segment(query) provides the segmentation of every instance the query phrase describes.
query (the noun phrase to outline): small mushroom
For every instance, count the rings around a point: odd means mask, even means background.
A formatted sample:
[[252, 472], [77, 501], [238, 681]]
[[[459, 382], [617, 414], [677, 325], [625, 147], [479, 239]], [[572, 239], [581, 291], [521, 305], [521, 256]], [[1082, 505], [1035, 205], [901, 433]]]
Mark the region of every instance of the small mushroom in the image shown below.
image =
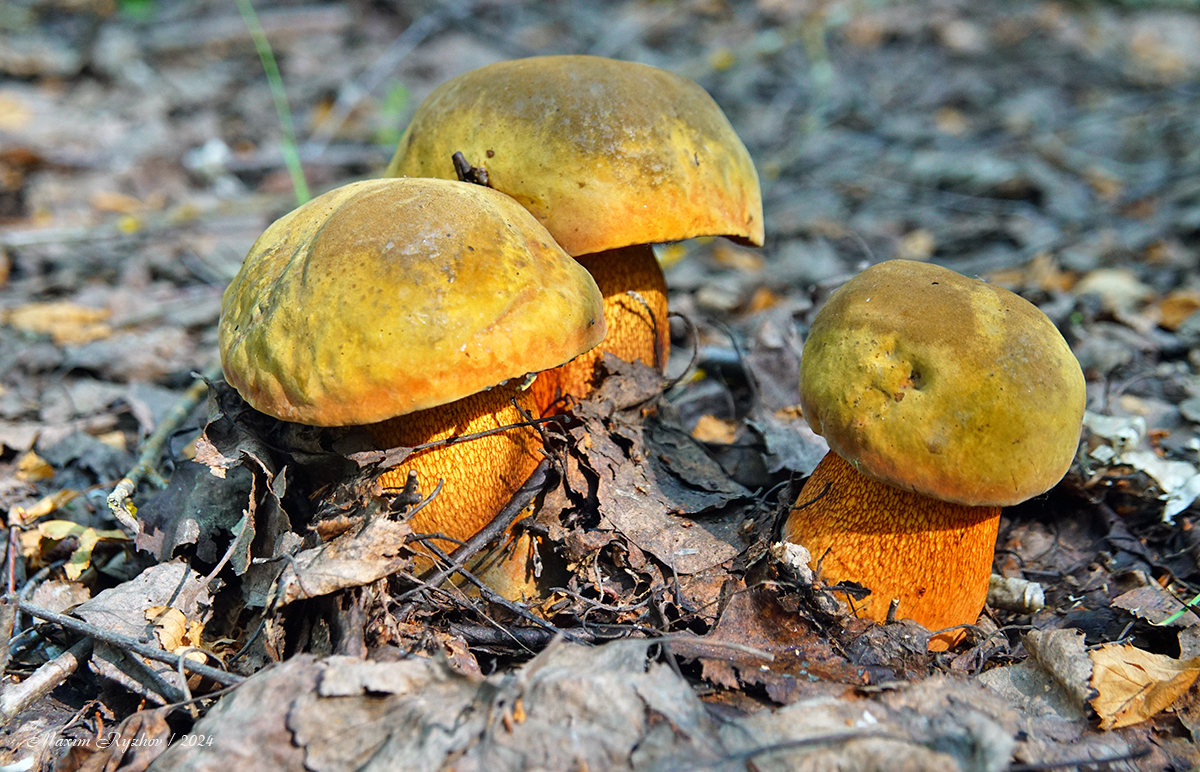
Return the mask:
[[[853, 604], [859, 614], [882, 622], [893, 599], [898, 599], [897, 617], [908, 617], [935, 631], [976, 621], [987, 595], [1000, 509], [1046, 492], [1064, 476], [1077, 450], [1085, 402], [1085, 382], [1079, 364], [1058, 330], [1036, 307], [1015, 294], [931, 264], [894, 260], [868, 268], [834, 292], [815, 318], [801, 358], [801, 406], [809, 424], [832, 448], [805, 485], [783, 527], [783, 540], [806, 546], [826, 583], [854, 581], [872, 590], [868, 598]], [[929, 647], [941, 651], [963, 636], [960, 629], [935, 636]]]
[[548, 56], [501, 62], [469, 72], [440, 85], [418, 108], [387, 171], [387, 176], [456, 178], [453, 155], [460, 152], [472, 168], [484, 168], [489, 185], [509, 195], [526, 207], [567, 251], [591, 271], [604, 296], [609, 333], [603, 344], [535, 386], [546, 404], [559, 392], [583, 397], [592, 387], [594, 363], [607, 351], [631, 362], [639, 359], [663, 370], [668, 348], [666, 284], [650, 244], [702, 236], [726, 236], [747, 244], [763, 244], [762, 204], [757, 175], [747, 150], [714, 100], [692, 80], [649, 66], [591, 56]]
[[[416, 445], [522, 423], [520, 408], [534, 409], [526, 375], [558, 366], [599, 343], [605, 332], [601, 296], [589, 274], [565, 253], [528, 212], [502, 193], [466, 183], [421, 179], [387, 179], [350, 184], [320, 196], [274, 222], [256, 242], [223, 299], [218, 341], [226, 378], [253, 408], [282, 420], [318, 426], [369, 425], [382, 447]], [[540, 460], [540, 438], [534, 427], [519, 426], [479, 439], [418, 451], [379, 479], [384, 488], [403, 489], [409, 469], [417, 472], [420, 490], [428, 495], [443, 480], [441, 493], [413, 517], [413, 530], [466, 540], [490, 521], [529, 476]]]

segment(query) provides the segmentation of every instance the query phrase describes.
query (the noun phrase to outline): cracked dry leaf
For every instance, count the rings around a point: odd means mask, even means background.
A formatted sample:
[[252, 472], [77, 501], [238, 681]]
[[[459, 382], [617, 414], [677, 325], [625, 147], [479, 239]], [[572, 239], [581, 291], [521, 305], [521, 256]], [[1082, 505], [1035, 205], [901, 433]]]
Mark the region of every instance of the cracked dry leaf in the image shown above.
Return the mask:
[[288, 565], [280, 577], [276, 594], [280, 606], [305, 598], [319, 597], [342, 589], [367, 585], [386, 577], [408, 566], [411, 561], [411, 552], [405, 548], [406, 537], [412, 532], [408, 522], [394, 520], [382, 514], [368, 516], [362, 528], [353, 528], [328, 542], [299, 553]]
[[[147, 620], [147, 609], [170, 604], [187, 616], [198, 618], [205, 610], [212, 608], [212, 593], [219, 589], [183, 562], [170, 562], [150, 566], [133, 579], [103, 591], [74, 609], [73, 615], [92, 625], [138, 639], [144, 638], [154, 627]], [[154, 661], [97, 641], [92, 654], [92, 668], [102, 676], [115, 681], [133, 693], [158, 702], [164, 701], [160, 691], [162, 682], [178, 687], [183, 684], [174, 665]]]
[[1089, 702], [1100, 718], [1100, 728], [1105, 730], [1128, 726], [1148, 719], [1165, 709], [1188, 690], [1200, 674], [1200, 657], [1184, 661], [1144, 651], [1133, 646], [1107, 644], [1089, 653], [1093, 667], [1091, 686], [1099, 693]]
[[629, 541], [681, 575], [695, 574], [732, 559], [748, 546], [739, 531], [744, 516], [730, 509], [730, 504], [749, 498], [749, 491], [729, 477], [677, 423], [670, 411], [655, 402], [661, 387], [659, 375], [641, 363], [627, 363], [606, 354], [603, 365], [610, 373], [596, 392], [578, 406], [575, 413], [582, 426], [572, 430], [580, 462], [597, 476], [596, 497], [602, 529], [620, 531]]

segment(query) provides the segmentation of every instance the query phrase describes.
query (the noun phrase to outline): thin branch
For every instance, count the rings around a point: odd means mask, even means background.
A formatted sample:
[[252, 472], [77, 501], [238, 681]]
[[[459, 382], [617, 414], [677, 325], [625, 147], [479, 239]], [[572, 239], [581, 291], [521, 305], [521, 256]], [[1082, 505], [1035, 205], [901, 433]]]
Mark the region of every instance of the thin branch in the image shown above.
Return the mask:
[[133, 512], [131, 499], [141, 481], [147, 478], [158, 487], [165, 487], [165, 482], [156, 469], [166, 443], [176, 430], [190, 415], [207, 393], [207, 381], [221, 377], [220, 365], [214, 365], [196, 379], [170, 410], [143, 445], [142, 451], [133, 467], [117, 484], [107, 498], [109, 508], [114, 517], [134, 536], [141, 531]]
[[546, 486], [551, 465], [549, 459], [543, 459], [523, 485], [519, 488], [505, 507], [500, 510], [490, 523], [468, 540], [448, 557], [449, 565], [416, 587], [405, 592], [394, 600], [397, 604], [427, 589], [439, 586], [454, 573], [459, 572], [472, 557], [490, 542], [506, 532], [519, 515]]
[[53, 612], [22, 600], [19, 604], [20, 610], [32, 616], [54, 624], [92, 639], [102, 641], [120, 649], [132, 652], [150, 659], [177, 667], [181, 666], [188, 670], [225, 686], [230, 686], [243, 682], [245, 678], [186, 658], [141, 642], [133, 637], [101, 628], [78, 619]]
[[66, 651], [42, 665], [30, 676], [18, 684], [9, 684], [0, 694], [0, 725], [7, 725], [33, 704], [66, 681], [91, 654], [92, 641], [85, 637]]

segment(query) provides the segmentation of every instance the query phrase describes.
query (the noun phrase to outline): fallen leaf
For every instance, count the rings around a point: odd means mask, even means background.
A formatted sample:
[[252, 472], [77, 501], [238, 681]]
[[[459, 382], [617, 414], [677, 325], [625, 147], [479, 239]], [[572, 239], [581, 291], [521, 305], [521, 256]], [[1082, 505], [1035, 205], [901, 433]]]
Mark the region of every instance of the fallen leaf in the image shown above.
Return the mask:
[[10, 510], [9, 517], [10, 524], [16, 524], [27, 525], [38, 519], [56, 511], [79, 495], [78, 491], [66, 489], [45, 496], [30, 507], [17, 506]]
[[28, 482], [35, 482], [49, 479], [53, 477], [54, 473], [53, 467], [31, 450], [22, 455], [18, 462], [18, 467], [16, 475], [17, 479]]
[[[202, 648], [202, 636], [204, 625], [200, 620], [189, 620], [181, 610], [167, 606], [160, 605], [147, 608], [144, 613], [146, 619], [153, 624], [155, 634], [160, 646], [165, 650], [175, 653], [182, 649]], [[206, 657], [200, 652], [190, 652], [187, 656], [202, 662]]]
[[72, 538], [77, 540], [63, 569], [68, 580], [77, 580], [90, 565], [94, 547], [102, 540], [125, 541], [129, 538], [120, 530], [111, 530], [101, 531], [69, 521], [51, 520], [39, 524], [37, 529], [23, 533], [21, 537], [22, 552], [35, 566], [44, 562], [47, 555], [65, 540]]
[[107, 309], [97, 309], [67, 302], [45, 302], [22, 305], [10, 310], [4, 316], [5, 323], [14, 328], [26, 332], [50, 335], [56, 345], [74, 345], [83, 344], [109, 337], [113, 330], [104, 322], [112, 315]]
[[1132, 725], [1148, 719], [1165, 709], [1188, 690], [1200, 674], [1200, 657], [1182, 661], [1167, 656], [1150, 653], [1129, 645], [1107, 644], [1089, 653], [1094, 667], [1090, 685], [1099, 693], [1089, 702], [1100, 718], [1100, 728], [1105, 730]]
[[718, 418], [710, 414], [703, 414], [691, 432], [691, 436], [698, 441], [719, 444], [730, 444], [734, 442], [738, 426], [736, 422]]

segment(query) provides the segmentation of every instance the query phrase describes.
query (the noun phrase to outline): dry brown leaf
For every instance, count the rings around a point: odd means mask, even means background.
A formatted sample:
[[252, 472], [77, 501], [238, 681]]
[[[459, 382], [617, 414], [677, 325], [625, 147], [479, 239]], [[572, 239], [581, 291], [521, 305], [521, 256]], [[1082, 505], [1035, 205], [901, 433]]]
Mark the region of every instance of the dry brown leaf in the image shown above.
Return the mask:
[[71, 753], [60, 760], [55, 769], [61, 772], [107, 772], [112, 769], [121, 772], [142, 772], [166, 750], [173, 732], [165, 718], [173, 708], [167, 708], [140, 711], [131, 715], [113, 730], [90, 739], [85, 744], [74, 744], [70, 746]]
[[1158, 314], [1160, 326], [1171, 331], [1177, 330], [1187, 318], [1200, 309], [1200, 291], [1184, 289], [1171, 292], [1154, 304]]
[[1100, 718], [1100, 728], [1105, 730], [1127, 726], [1146, 720], [1168, 707], [1191, 687], [1200, 673], [1200, 657], [1184, 661], [1144, 651], [1132, 646], [1110, 644], [1090, 652], [1093, 668], [1091, 685], [1099, 693], [1089, 702]]

